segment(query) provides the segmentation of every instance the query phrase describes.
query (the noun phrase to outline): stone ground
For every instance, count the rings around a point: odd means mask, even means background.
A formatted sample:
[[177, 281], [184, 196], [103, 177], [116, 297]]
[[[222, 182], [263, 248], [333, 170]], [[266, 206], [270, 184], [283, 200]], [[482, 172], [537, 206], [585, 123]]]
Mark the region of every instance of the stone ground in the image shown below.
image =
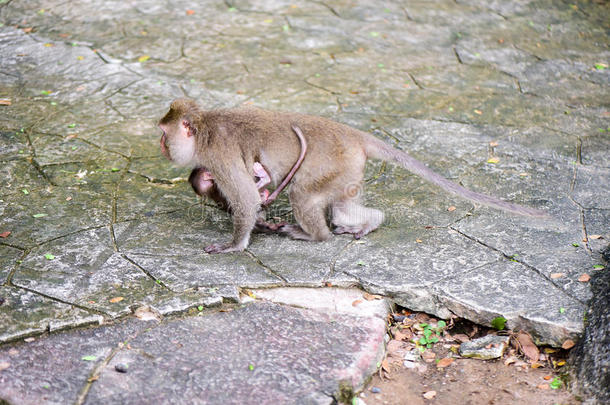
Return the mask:
[[[496, 316], [505, 316], [509, 328], [527, 330], [541, 343], [558, 346], [583, 334], [583, 314], [592, 295], [586, 277], [604, 273], [600, 253], [610, 240], [610, 175], [608, 5], [602, 1], [357, 1], [88, 1], [84, 2], [0, 0], [0, 295], [0, 373], [0, 403], [48, 403], [169, 402], [178, 397], [220, 404], [266, 398], [270, 402], [327, 403], [362, 385], [382, 356], [386, 302], [447, 318], [453, 314], [487, 326]], [[272, 235], [255, 235], [246, 253], [206, 255], [202, 247], [230, 237], [231, 218], [197, 199], [186, 182], [187, 171], [173, 167], [159, 154], [156, 124], [173, 98], [192, 96], [209, 109], [247, 104], [325, 116], [368, 131], [421, 160], [440, 173], [472, 189], [550, 212], [552, 219], [525, 218], [477, 206], [448, 195], [399, 168], [377, 162], [367, 165], [365, 201], [386, 211], [386, 224], [359, 242], [339, 235], [324, 243], [299, 242]], [[286, 197], [274, 205], [268, 216], [291, 219]], [[386, 297], [352, 307], [362, 290]], [[288, 290], [271, 288], [323, 287], [331, 284], [339, 289]], [[116, 362], [132, 365], [126, 374], [113, 371]], [[245, 288], [259, 289], [253, 303]], [[26, 344], [22, 339], [50, 333]]]

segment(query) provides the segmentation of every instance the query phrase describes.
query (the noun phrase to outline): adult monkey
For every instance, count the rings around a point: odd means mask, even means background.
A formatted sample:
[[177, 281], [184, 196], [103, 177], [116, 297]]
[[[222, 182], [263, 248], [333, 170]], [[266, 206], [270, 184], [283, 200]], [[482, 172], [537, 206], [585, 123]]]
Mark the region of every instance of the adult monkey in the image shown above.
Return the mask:
[[404, 152], [398, 150], [369, 134], [324, 118], [294, 113], [275, 112], [254, 108], [242, 108], [205, 111], [190, 99], [177, 99], [172, 103], [168, 112], [158, 123], [163, 133], [160, 141], [163, 154], [179, 166], [204, 167], [213, 174], [215, 184], [231, 207], [234, 225], [233, 241], [223, 244], [212, 244], [204, 249], [209, 253], [240, 251], [248, 246], [251, 232], [255, 225], [262, 200], [253, 177], [254, 162], [260, 162], [268, 171], [273, 185], [285, 177], [299, 156], [299, 143], [293, 133], [301, 129], [307, 143], [308, 151], [299, 171], [294, 175], [289, 197], [297, 225], [284, 225], [278, 230], [297, 239], [321, 241], [332, 236], [325, 218], [326, 209], [330, 209], [336, 233], [350, 233], [359, 238], [374, 230], [382, 223], [384, 216], [380, 210], [361, 206], [358, 193], [353, 193], [353, 186], [361, 187], [366, 158], [380, 159], [395, 163], [450, 192], [475, 202], [522, 215], [542, 217], [547, 215], [538, 210], [503, 201], [493, 197], [471, 191], [444, 178]]

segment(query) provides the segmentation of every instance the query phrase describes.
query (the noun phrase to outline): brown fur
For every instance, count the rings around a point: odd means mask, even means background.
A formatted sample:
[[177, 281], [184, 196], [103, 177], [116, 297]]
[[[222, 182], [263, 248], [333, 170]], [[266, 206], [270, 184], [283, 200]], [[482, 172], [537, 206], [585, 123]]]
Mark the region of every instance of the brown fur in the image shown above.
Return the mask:
[[[229, 244], [209, 246], [205, 251], [216, 252], [242, 250], [248, 245], [250, 233], [254, 226], [261, 201], [253, 179], [252, 167], [254, 162], [260, 162], [267, 170], [275, 186], [284, 178], [299, 156], [300, 148], [298, 139], [294, 135], [292, 126], [300, 127], [309, 148], [300, 168], [293, 177], [289, 195], [297, 225], [286, 225], [279, 230], [295, 238], [310, 240], [325, 240], [331, 236], [325, 214], [330, 209], [336, 233], [350, 233], [358, 238], [377, 228], [383, 220], [383, 212], [362, 206], [358, 197], [348, 193], [349, 186], [361, 187], [366, 158], [376, 158], [394, 162], [451, 192], [480, 203], [524, 215], [543, 216], [542, 212], [502, 201], [492, 197], [470, 191], [441, 177], [405, 153], [397, 150], [368, 134], [325, 118], [293, 113], [274, 112], [250, 107], [224, 110], [203, 111], [192, 100], [180, 99], [173, 102], [168, 113], [159, 122], [164, 134], [161, 143], [164, 150], [165, 140], [176, 136], [174, 129], [181, 124], [194, 139], [195, 155], [193, 166], [205, 167], [213, 173], [217, 186], [232, 210], [234, 222], [233, 240]], [[163, 152], [171, 159], [172, 151]]]

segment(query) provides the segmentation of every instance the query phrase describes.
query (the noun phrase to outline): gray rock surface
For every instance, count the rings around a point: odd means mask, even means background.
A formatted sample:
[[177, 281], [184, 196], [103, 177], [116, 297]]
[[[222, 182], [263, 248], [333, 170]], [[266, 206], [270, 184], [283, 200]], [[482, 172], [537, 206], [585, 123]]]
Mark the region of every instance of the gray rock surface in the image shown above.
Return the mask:
[[[546, 0], [496, 1], [333, 2], [273, 1], [206, 2], [149, 0], [134, 2], [95, 0], [75, 3], [56, 0], [0, 1], [0, 234], [11, 233], [0, 239], [0, 343], [9, 342], [55, 330], [122, 320], [144, 305], [165, 316], [238, 303], [243, 288], [355, 286], [410, 308], [446, 317], [452, 314], [485, 324], [502, 314], [509, 328], [527, 330], [537, 342], [559, 346], [567, 339], [577, 340], [583, 333], [583, 316], [592, 293], [582, 274], [608, 273], [595, 268], [610, 237], [610, 133], [607, 97], [610, 78], [607, 26], [608, 5], [593, 1], [570, 4]], [[341, 235], [321, 244], [295, 241], [273, 235], [254, 235], [247, 252], [215, 256], [202, 253], [205, 245], [230, 238], [231, 218], [198, 199], [185, 182], [189, 172], [173, 166], [159, 155], [157, 121], [175, 96], [193, 97], [207, 108], [249, 105], [321, 115], [365, 130], [418, 158], [443, 175], [467, 187], [549, 212], [551, 220], [524, 218], [477, 206], [447, 194], [400, 168], [374, 161], [367, 165], [364, 201], [385, 211], [387, 220], [380, 229], [358, 242]], [[269, 209], [268, 216], [292, 220], [288, 200], [284, 195]], [[275, 305], [283, 311], [294, 311], [288, 302]], [[7, 394], [0, 384], [0, 399]]]
[[[582, 339], [571, 353], [572, 374], [576, 377], [575, 390], [587, 399], [586, 404], [604, 404], [610, 402], [610, 277], [608, 272], [601, 272], [592, 280], [593, 297], [589, 304], [585, 331]], [[605, 250], [606, 263], [610, 263], [610, 245]]]
[[[51, 404], [76, 403], [92, 404], [113, 403], [218, 403], [228, 404], [251, 403], [287, 403], [291, 402], [329, 404], [341, 396], [340, 388], [353, 392], [359, 389], [383, 358], [385, 328], [388, 306], [384, 300], [362, 301], [362, 292], [355, 290], [320, 289], [314, 292], [318, 307], [307, 309], [259, 301], [228, 312], [201, 313], [187, 318], [145, 322], [132, 319], [112, 325], [56, 334], [28, 343], [15, 343], [0, 347], [0, 362], [9, 364], [8, 368], [0, 373], [0, 398], [11, 403], [27, 404], [43, 402]], [[274, 293], [279, 297], [307, 296], [307, 288], [297, 292], [280, 290]], [[354, 307], [351, 302], [360, 298], [362, 303]], [[265, 291], [270, 299], [274, 299], [272, 291]]]

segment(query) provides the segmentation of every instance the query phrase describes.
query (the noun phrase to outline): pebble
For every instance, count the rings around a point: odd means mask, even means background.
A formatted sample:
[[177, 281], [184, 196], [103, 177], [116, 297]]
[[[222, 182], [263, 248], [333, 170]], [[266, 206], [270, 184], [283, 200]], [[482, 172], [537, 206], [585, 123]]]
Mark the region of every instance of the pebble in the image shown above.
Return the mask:
[[115, 370], [118, 372], [123, 373], [127, 373], [128, 366], [127, 365], [122, 363], [119, 363], [115, 365]]
[[502, 357], [509, 341], [509, 336], [501, 336], [489, 335], [467, 342], [461, 344], [459, 350], [460, 355], [464, 357], [474, 358], [486, 360]]
[[381, 389], [377, 387], [373, 387], [369, 390], [373, 393], [380, 393], [381, 391]]

